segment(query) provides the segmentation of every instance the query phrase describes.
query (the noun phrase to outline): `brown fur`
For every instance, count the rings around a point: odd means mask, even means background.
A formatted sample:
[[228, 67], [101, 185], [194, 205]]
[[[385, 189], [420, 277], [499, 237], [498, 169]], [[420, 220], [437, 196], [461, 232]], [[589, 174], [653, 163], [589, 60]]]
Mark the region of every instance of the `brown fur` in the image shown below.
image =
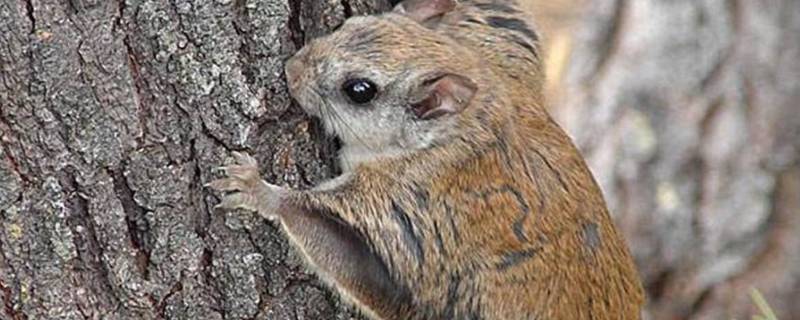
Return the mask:
[[[281, 222], [289, 237], [321, 276], [370, 316], [380, 319], [638, 319], [643, 301], [642, 289], [628, 249], [614, 227], [599, 189], [580, 154], [543, 108], [541, 62], [530, 19], [508, 1], [465, 1], [432, 21], [427, 10], [419, 23], [399, 14], [357, 18], [330, 36], [315, 41], [299, 53], [289, 75], [295, 97], [312, 114], [331, 104], [327, 95], [313, 95], [303, 90], [314, 83], [320, 91], [328, 84], [320, 81], [343, 61], [380, 69], [381, 75], [374, 75], [390, 96], [401, 91], [388, 91], [393, 77], [432, 71], [457, 73], [472, 80], [479, 88], [463, 112], [434, 122], [437, 127], [408, 126], [437, 133], [432, 144], [401, 150], [380, 135], [361, 137], [372, 149], [367, 157], [358, 161], [345, 159], [346, 175], [314, 190], [299, 193], [260, 182], [254, 160], [239, 154], [239, 164], [228, 167], [229, 178], [212, 182], [212, 188], [239, 192], [225, 197], [222, 206], [248, 208]], [[403, 104], [404, 94], [384, 98], [390, 106]], [[346, 136], [344, 129], [333, 126], [331, 132]]]

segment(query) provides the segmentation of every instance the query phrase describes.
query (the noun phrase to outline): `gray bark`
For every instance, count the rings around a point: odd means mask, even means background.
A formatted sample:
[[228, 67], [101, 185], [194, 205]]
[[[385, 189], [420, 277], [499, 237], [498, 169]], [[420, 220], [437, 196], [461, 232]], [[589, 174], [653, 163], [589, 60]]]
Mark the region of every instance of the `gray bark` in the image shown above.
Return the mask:
[[556, 109], [559, 119], [577, 139], [602, 187], [635, 255], [649, 295], [648, 316], [653, 319], [745, 319], [755, 312], [748, 295], [751, 286], [760, 289], [783, 319], [800, 319], [800, 220], [800, 37], [800, 2], [795, 0], [597, 0], [590, 2], [578, 34], [567, 77], [565, 103]]
[[213, 171], [231, 150], [250, 150], [263, 165], [265, 178], [295, 188], [305, 188], [333, 175], [331, 142], [321, 138], [317, 124], [305, 117], [289, 98], [283, 79], [283, 61], [308, 39], [325, 32], [351, 15], [389, 9], [389, 1], [373, 0], [318, 1], [314, 0], [61, 0], [1, 0], [0, 9], [0, 260], [0, 319], [346, 319], [353, 314], [311, 276], [272, 225], [248, 213], [213, 213], [210, 207], [217, 201], [202, 185], [215, 177]]
[[[304, 116], [287, 95], [282, 74], [283, 61], [308, 39], [325, 33], [349, 15], [389, 9], [386, 0], [119, 0], [1, 0], [0, 5], [0, 291], [0, 319], [347, 319], [354, 315], [304, 269], [299, 260], [273, 226], [250, 214], [211, 212], [216, 198], [202, 187], [230, 150], [249, 150], [259, 159], [267, 180], [303, 189], [335, 174], [332, 142], [323, 138], [317, 124]], [[636, 256], [650, 296], [649, 318], [744, 319], [753, 311], [746, 290], [752, 285], [762, 290], [783, 319], [800, 318], [800, 238], [800, 39], [800, 2], [792, 0], [594, 0], [583, 21], [567, 79], [567, 99], [554, 110], [582, 147]]]

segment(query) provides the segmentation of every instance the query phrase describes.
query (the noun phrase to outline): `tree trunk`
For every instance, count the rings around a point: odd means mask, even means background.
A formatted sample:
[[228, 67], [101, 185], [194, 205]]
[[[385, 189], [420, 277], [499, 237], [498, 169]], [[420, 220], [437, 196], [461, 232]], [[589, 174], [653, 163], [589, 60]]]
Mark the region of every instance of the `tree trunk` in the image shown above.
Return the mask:
[[800, 319], [800, 202], [800, 9], [800, 1], [792, 0], [592, 0], [580, 27], [567, 73], [563, 101], [556, 109], [559, 119], [574, 136], [587, 157], [634, 252], [649, 295], [648, 319], [748, 319], [755, 311], [749, 297], [750, 286], [761, 290], [782, 319]]
[[299, 260], [273, 226], [252, 214], [211, 212], [216, 200], [202, 185], [215, 177], [213, 170], [233, 150], [250, 150], [261, 162], [266, 179], [297, 188], [305, 188], [335, 174], [331, 159], [334, 146], [321, 137], [317, 124], [305, 117], [289, 98], [283, 79], [283, 61], [308, 39], [321, 34], [342, 22], [346, 16], [389, 9], [387, 0], [168, 0], [1, 0], [0, 5], [0, 220], [0, 319], [347, 319], [352, 313], [305, 271]]

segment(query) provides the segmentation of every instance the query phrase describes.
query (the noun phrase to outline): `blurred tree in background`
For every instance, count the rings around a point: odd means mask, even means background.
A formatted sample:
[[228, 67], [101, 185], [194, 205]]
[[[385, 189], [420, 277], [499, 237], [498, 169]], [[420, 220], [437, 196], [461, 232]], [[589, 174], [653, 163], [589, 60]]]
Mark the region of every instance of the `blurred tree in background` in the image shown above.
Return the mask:
[[[390, 9], [388, 0], [117, 0], [0, 0], [0, 319], [348, 319], [354, 316], [310, 275], [271, 225], [251, 215], [211, 213], [215, 198], [201, 187], [230, 150], [251, 149], [263, 166], [265, 178], [296, 188], [309, 187], [335, 174], [334, 147], [288, 98], [282, 74], [283, 61], [309, 39], [324, 34], [349, 16]], [[800, 61], [800, 2], [793, 0], [593, 0], [530, 1], [549, 37], [549, 88], [554, 113], [583, 149], [637, 258], [649, 294], [648, 319], [744, 319], [754, 311], [746, 289], [758, 286], [783, 319], [800, 318], [800, 241]]]
[[584, 153], [635, 256], [649, 295], [648, 314], [655, 319], [745, 319], [755, 311], [748, 294], [750, 286], [760, 289], [783, 319], [800, 319], [800, 231], [800, 36], [800, 0], [585, 0], [566, 0], [542, 3], [538, 11], [546, 28], [551, 28], [550, 85], [554, 114], [572, 135]]

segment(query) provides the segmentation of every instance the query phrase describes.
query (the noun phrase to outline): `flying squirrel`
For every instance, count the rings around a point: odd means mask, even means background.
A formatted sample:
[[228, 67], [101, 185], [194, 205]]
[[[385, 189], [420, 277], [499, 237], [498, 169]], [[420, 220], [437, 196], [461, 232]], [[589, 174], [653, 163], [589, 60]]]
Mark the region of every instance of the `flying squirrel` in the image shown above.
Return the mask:
[[342, 174], [307, 191], [292, 190], [262, 181], [255, 159], [244, 153], [234, 152], [235, 164], [224, 167], [226, 177], [208, 183], [213, 189], [226, 192], [219, 207], [248, 209], [277, 224], [319, 277], [371, 319], [640, 319], [644, 295], [632, 257], [609, 214], [601, 192], [575, 145], [546, 112], [542, 86], [544, 80], [539, 35], [533, 28], [532, 19], [512, 1], [407, 0], [381, 15], [352, 17], [331, 34], [311, 41], [286, 63], [286, 77], [291, 94], [307, 114], [319, 118], [327, 131], [342, 141], [339, 158]]

